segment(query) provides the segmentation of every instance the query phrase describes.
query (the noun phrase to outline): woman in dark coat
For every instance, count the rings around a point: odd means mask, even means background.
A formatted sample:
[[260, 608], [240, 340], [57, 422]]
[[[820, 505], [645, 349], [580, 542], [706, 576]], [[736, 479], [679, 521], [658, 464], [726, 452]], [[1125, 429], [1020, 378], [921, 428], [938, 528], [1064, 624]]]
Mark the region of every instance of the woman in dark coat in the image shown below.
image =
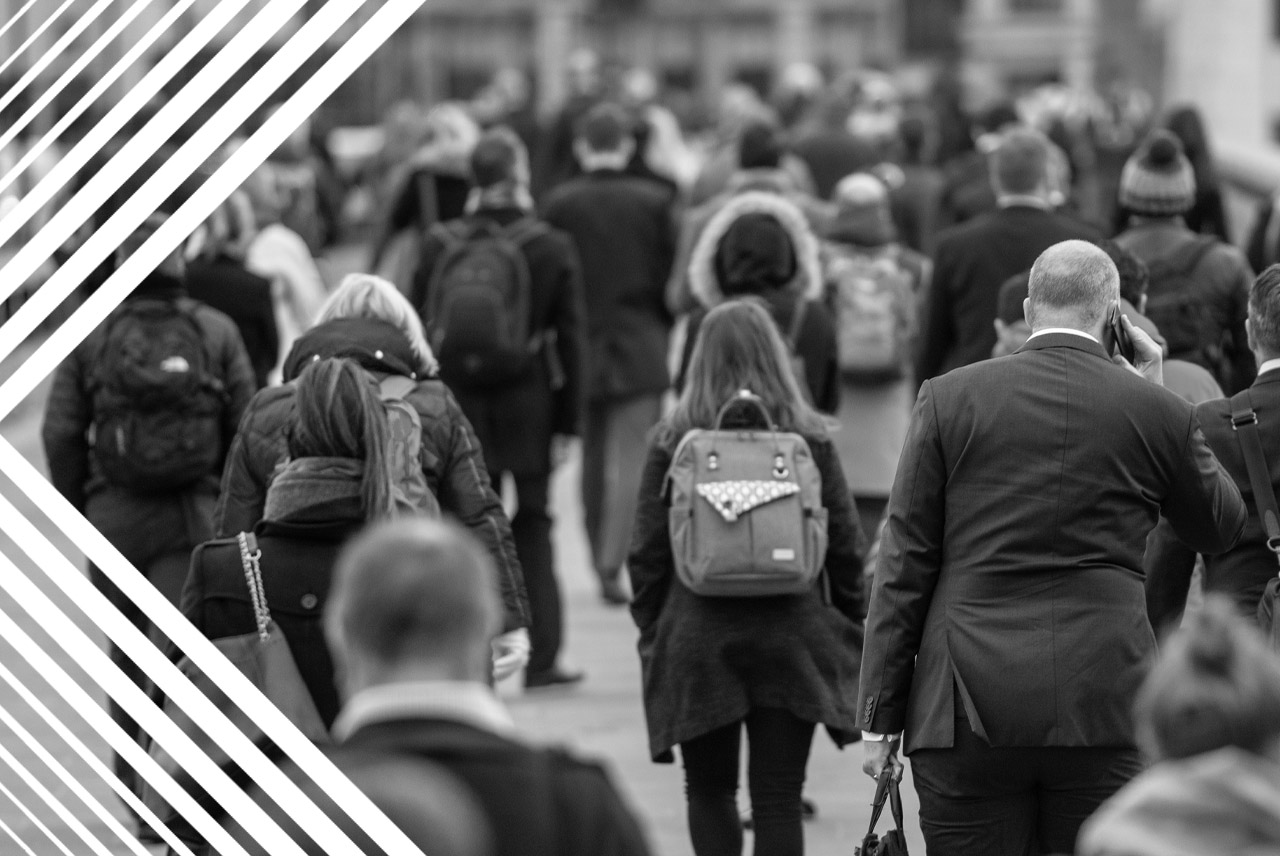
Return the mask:
[[[679, 745], [686, 773], [689, 828], [696, 855], [740, 854], [743, 838], [736, 806], [741, 731], [745, 724], [749, 743], [748, 782], [753, 809], [756, 856], [802, 854], [801, 790], [815, 726], [822, 723], [839, 746], [858, 739], [857, 701], [863, 615], [861, 532], [840, 464], [822, 418], [804, 402], [775, 324], [758, 299], [725, 302], [706, 316], [691, 359], [686, 387], [673, 414], [655, 429], [643, 476], [639, 512], [628, 565], [634, 596], [630, 610], [639, 629], [644, 701], [651, 753], [656, 762], [671, 762], [673, 747]], [[799, 433], [806, 439], [822, 478], [822, 502], [829, 516], [824, 582], [802, 595], [737, 598], [697, 596], [676, 579], [668, 524], [669, 500], [663, 486], [677, 444], [690, 429], [711, 427], [721, 406], [743, 388], [761, 397], [779, 430]], [[754, 426], [751, 412], [730, 412], [730, 426]]]
[[[282, 631], [325, 726], [331, 725], [339, 709], [332, 664], [320, 624], [333, 566], [343, 543], [369, 520], [390, 516], [394, 506], [386, 413], [370, 377], [354, 362], [345, 358], [314, 361], [303, 370], [296, 384], [296, 417], [287, 430], [290, 461], [277, 472], [267, 492], [263, 520], [254, 527], [268, 610]], [[255, 631], [256, 624], [236, 536], [207, 542], [196, 549], [181, 600], [183, 614], [211, 640]]]
[[832, 313], [821, 299], [825, 290], [817, 241], [802, 211], [780, 195], [756, 191], [734, 197], [709, 220], [690, 257], [689, 278], [691, 291], [703, 308], [690, 314], [677, 389], [683, 388], [698, 330], [706, 311], [726, 300], [743, 296], [755, 296], [763, 300], [789, 348], [791, 365], [801, 375], [809, 402], [822, 412], [834, 414], [840, 402], [836, 336]]

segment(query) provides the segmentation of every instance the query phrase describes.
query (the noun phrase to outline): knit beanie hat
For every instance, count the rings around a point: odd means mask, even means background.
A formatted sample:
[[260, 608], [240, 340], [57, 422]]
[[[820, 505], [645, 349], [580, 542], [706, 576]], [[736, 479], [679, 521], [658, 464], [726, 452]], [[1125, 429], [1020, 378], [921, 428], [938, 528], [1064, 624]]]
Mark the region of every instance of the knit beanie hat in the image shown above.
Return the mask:
[[719, 243], [715, 259], [715, 268], [722, 292], [726, 295], [755, 294], [785, 286], [794, 278], [797, 267], [796, 255], [791, 238], [784, 226], [770, 214], [748, 213], [735, 220]]
[[1165, 130], [1157, 130], [1150, 135], [1124, 166], [1121, 177], [1119, 203], [1134, 214], [1159, 217], [1177, 216], [1188, 211], [1194, 204], [1196, 188], [1193, 168], [1183, 152], [1182, 144], [1175, 135]]

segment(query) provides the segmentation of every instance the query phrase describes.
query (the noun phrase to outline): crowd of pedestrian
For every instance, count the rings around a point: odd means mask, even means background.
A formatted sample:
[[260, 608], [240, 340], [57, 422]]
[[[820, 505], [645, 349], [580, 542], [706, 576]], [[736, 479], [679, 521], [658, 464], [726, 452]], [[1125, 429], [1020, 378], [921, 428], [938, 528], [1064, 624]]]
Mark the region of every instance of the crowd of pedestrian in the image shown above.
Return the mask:
[[[1280, 850], [1280, 809], [1260, 807], [1280, 759], [1275, 721], [1280, 669], [1250, 621], [1278, 635], [1280, 430], [1272, 400], [1280, 355], [1280, 217], [1262, 205], [1247, 254], [1234, 246], [1204, 124], [1192, 107], [1159, 116], [1133, 91], [1086, 98], [1049, 86], [966, 119], [952, 96], [907, 94], [885, 73], [789, 75], [772, 101], [739, 84], [726, 88], [701, 140], [642, 70], [614, 75], [587, 51], [573, 55], [569, 100], [543, 123], [531, 109], [528, 81], [506, 69], [473, 101], [397, 106], [388, 117], [383, 151], [358, 178], [374, 218], [360, 272], [328, 283], [322, 250], [341, 238], [343, 195], [331, 162], [302, 128], [57, 369], [42, 432], [54, 486], [211, 639], [251, 633], [265, 595], [342, 767], [404, 815], [377, 777], [427, 770], [423, 793], [454, 787], [457, 809], [408, 822], [443, 853], [647, 853], [643, 832], [601, 765], [521, 740], [491, 686], [518, 671], [530, 692], [590, 680], [563, 660], [564, 614], [551, 536], [550, 479], [579, 443], [588, 555], [603, 603], [628, 610], [636, 626], [651, 758], [684, 765], [690, 839], [697, 856], [741, 854], [744, 822], [737, 810], [742, 738], [757, 856], [802, 854], [805, 769], [818, 725], [840, 746], [862, 741], [866, 772], [890, 786], [909, 755], [929, 854], [1060, 854], [1078, 852], [1125, 856], [1175, 852], [1165, 822], [1232, 844], [1208, 853]], [[121, 260], [176, 209], [184, 186], [118, 252]], [[150, 622], [91, 567], [93, 578], [144, 631]], [[265, 590], [244, 586], [250, 535]], [[1159, 663], [1156, 641], [1188, 616]], [[1188, 610], [1193, 577], [1209, 601]], [[116, 720], [147, 742], [121, 709]]]

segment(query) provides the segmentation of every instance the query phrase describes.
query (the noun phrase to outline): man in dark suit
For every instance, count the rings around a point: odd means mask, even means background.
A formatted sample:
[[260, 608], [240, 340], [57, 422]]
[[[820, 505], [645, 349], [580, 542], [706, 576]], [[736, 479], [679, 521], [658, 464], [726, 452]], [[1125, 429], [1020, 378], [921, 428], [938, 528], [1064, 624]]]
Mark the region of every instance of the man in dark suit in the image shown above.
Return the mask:
[[[1252, 618], [1268, 581], [1277, 574], [1276, 556], [1265, 546], [1267, 541], [1238, 436], [1232, 424], [1232, 401], [1227, 397], [1201, 403], [1196, 412], [1210, 447], [1237, 484], [1250, 513], [1244, 535], [1233, 549], [1216, 556], [1205, 556], [1203, 587], [1205, 592], [1220, 592], [1230, 596], [1242, 613]], [[1248, 392], [1255, 415], [1273, 490], [1280, 488], [1280, 265], [1272, 265], [1257, 277], [1250, 290], [1246, 328], [1249, 347], [1258, 365], [1257, 377]], [[1182, 542], [1166, 524], [1156, 528], [1144, 562], [1147, 572], [1148, 605], [1153, 626], [1160, 630], [1178, 621], [1184, 609], [1197, 552]]]
[[580, 124], [575, 149], [585, 174], [558, 187], [544, 203], [545, 220], [573, 237], [582, 265], [587, 319], [588, 360], [585, 378], [587, 409], [583, 435], [583, 505], [593, 560], [604, 600], [614, 605], [628, 602], [620, 581], [634, 517], [647, 433], [661, 416], [661, 397], [670, 384], [667, 365], [668, 334], [672, 321], [664, 302], [664, 291], [674, 257], [675, 233], [672, 192], [663, 184], [625, 173], [634, 149], [629, 116], [617, 105], [603, 103], [588, 111]]
[[1061, 240], [1101, 238], [1092, 227], [1053, 212], [1050, 201], [1055, 182], [1050, 170], [1050, 142], [1041, 133], [1026, 127], [1016, 127], [1006, 131], [990, 160], [991, 178], [999, 209], [940, 233], [935, 256], [935, 272], [926, 307], [921, 349], [917, 363], [917, 379], [921, 382], [961, 366], [987, 359], [996, 343], [992, 322], [996, 318], [999, 289], [1008, 278], [1029, 268], [1042, 251]]
[[1124, 318], [1143, 375], [1112, 362], [1110, 321], [1119, 311], [1118, 272], [1106, 253], [1091, 244], [1072, 240], [1047, 249], [1033, 265], [1026, 308], [1033, 335], [1019, 352], [923, 383], [894, 483], [867, 622], [861, 693], [867, 771], [875, 776], [896, 758], [899, 735], [905, 733], [929, 853], [956, 856], [1071, 852], [1082, 820], [1142, 768], [1130, 717], [1135, 694], [1156, 651], [1143, 591], [1142, 557], [1147, 535], [1163, 515], [1183, 540], [1206, 552], [1221, 552], [1236, 543], [1247, 517], [1239, 492], [1205, 443], [1192, 406], [1160, 386], [1160, 348]]
[[415, 759], [441, 767], [459, 779], [478, 803], [489, 824], [496, 856], [645, 856], [649, 852], [642, 833], [603, 767], [562, 750], [533, 747], [520, 739], [506, 710], [486, 682], [490, 669], [490, 642], [502, 620], [493, 577], [496, 572], [485, 550], [466, 531], [447, 523], [403, 519], [371, 528], [349, 544], [337, 564], [324, 626], [347, 700], [333, 727], [334, 738], [347, 750], [382, 754], [393, 760]]

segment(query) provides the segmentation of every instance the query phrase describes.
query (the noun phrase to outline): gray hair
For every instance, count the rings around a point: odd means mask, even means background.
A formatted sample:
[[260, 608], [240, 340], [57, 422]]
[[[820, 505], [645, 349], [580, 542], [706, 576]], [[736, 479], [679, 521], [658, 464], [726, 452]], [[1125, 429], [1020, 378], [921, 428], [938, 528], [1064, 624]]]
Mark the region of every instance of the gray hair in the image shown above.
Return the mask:
[[322, 306], [315, 321], [315, 325], [342, 318], [364, 318], [384, 321], [397, 327], [406, 337], [419, 363], [418, 369], [432, 375], [438, 368], [438, 363], [427, 341], [423, 324], [417, 312], [405, 296], [388, 280], [367, 273], [354, 273], [346, 276]]
[[1042, 326], [1045, 317], [1066, 318], [1083, 329], [1091, 329], [1105, 318], [1110, 305], [1119, 299], [1119, 273], [1114, 263], [1103, 250], [1086, 241], [1072, 240], [1058, 243], [1045, 250], [1037, 259], [1032, 267], [1028, 287], [1033, 327]]

